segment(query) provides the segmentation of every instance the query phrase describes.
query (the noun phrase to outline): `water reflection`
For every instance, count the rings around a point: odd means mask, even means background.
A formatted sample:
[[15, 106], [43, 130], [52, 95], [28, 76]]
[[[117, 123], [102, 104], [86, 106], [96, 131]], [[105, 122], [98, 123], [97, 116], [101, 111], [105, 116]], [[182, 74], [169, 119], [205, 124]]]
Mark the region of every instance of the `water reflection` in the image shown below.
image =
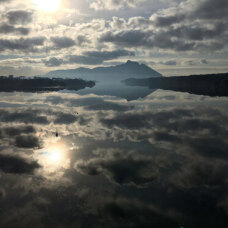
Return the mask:
[[92, 88], [88, 88], [81, 90], [80, 90], [75, 93], [82, 95], [91, 94], [102, 95], [100, 96], [106, 95], [119, 97], [127, 99], [128, 101], [135, 100], [140, 99], [138, 98], [143, 98], [155, 91], [154, 89], [146, 88], [145, 87], [143, 88], [140, 86], [136, 86], [132, 87], [130, 86], [126, 86], [124, 83], [120, 82], [116, 81], [118, 82], [97, 82], [95, 86]]
[[61, 178], [61, 175], [63, 175], [64, 169], [68, 169], [70, 167], [71, 151], [74, 148], [69, 148], [65, 142], [61, 139], [57, 139], [53, 137], [50, 137], [46, 139], [45, 138], [44, 143], [42, 149], [35, 151], [34, 155], [36, 160], [38, 160], [42, 167], [41, 172], [42, 175], [46, 178], [53, 177], [57, 178]]
[[[158, 90], [142, 98], [128, 102], [120, 97], [108, 95], [61, 93], [42, 94], [2, 93], [0, 99], [0, 143], [0, 204], [1, 227], [30, 227], [32, 223], [40, 227], [159, 227], [196, 227], [219, 228], [227, 227], [228, 209], [228, 141], [227, 137], [228, 129], [228, 118], [227, 114], [228, 106], [228, 98], [215, 98]], [[59, 130], [60, 137], [55, 138], [55, 129]], [[73, 114], [77, 109], [78, 115]]]

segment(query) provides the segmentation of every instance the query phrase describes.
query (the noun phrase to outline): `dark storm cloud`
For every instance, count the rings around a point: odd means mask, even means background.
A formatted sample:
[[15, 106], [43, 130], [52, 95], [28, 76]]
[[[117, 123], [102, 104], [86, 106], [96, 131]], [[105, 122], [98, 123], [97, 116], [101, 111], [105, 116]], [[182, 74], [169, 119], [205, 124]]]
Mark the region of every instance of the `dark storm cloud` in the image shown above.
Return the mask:
[[74, 40], [68, 37], [51, 37], [51, 40], [54, 44], [54, 48], [59, 49], [68, 48], [74, 46], [76, 44]]
[[40, 166], [36, 161], [30, 162], [29, 162], [24, 159], [19, 157], [15, 157], [7, 155], [4, 155], [0, 154], [0, 170], [6, 173], [21, 174], [33, 174], [36, 169], [40, 168]]
[[105, 61], [120, 58], [118, 57], [133, 56], [135, 55], [134, 52], [129, 51], [125, 50], [116, 50], [114, 51], [102, 51], [100, 52], [98, 51], [84, 52], [83, 55], [71, 55], [65, 56], [65, 58], [64, 59], [53, 57], [47, 60], [43, 60], [46, 66], [52, 67], [55, 66], [59, 66], [63, 64], [76, 64], [74, 63], [80, 64], [93, 65], [97, 65], [101, 64]]
[[30, 29], [29, 28], [21, 27], [14, 27], [13, 25], [5, 24], [1, 24], [0, 27], [0, 33], [6, 34], [13, 33], [24, 35], [28, 35], [30, 31]]
[[30, 135], [20, 135], [15, 138], [15, 146], [21, 148], [39, 148], [40, 146], [39, 140], [36, 136]]
[[42, 115], [40, 115], [37, 111], [31, 110], [25, 110], [12, 112], [4, 110], [1, 110], [0, 117], [0, 121], [3, 122], [11, 122], [28, 123], [44, 124], [48, 124], [49, 123], [46, 116]]
[[12, 11], [8, 12], [6, 16], [7, 16], [8, 20], [11, 24], [26, 24], [31, 22], [32, 20], [33, 13], [29, 11], [21, 10], [14, 10], [16, 11]]
[[32, 37], [34, 38], [29, 38], [23, 39], [25, 38], [15, 39], [10, 39], [12, 40], [4, 39], [0, 39], [0, 51], [9, 50], [13, 51], [17, 51], [32, 52], [36, 52], [38, 51], [37, 47], [43, 46], [44, 42], [47, 39], [44, 37]]

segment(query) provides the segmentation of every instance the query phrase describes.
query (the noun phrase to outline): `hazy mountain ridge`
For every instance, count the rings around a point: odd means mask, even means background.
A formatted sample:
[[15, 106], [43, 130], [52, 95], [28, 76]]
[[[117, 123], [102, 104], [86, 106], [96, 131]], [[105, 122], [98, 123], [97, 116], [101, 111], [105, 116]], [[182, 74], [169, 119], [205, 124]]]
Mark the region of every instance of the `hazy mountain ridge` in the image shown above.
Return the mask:
[[44, 76], [48, 77], [75, 78], [80, 78], [88, 80], [107, 81], [109, 81], [118, 80], [118, 81], [132, 77], [136, 78], [155, 77], [163, 77], [160, 73], [156, 71], [144, 64], [139, 64], [138, 62], [134, 62], [129, 60], [126, 63], [114, 66], [106, 67], [98, 67], [91, 69], [82, 67], [74, 69], [66, 70], [60, 70], [52, 71], [48, 73]]

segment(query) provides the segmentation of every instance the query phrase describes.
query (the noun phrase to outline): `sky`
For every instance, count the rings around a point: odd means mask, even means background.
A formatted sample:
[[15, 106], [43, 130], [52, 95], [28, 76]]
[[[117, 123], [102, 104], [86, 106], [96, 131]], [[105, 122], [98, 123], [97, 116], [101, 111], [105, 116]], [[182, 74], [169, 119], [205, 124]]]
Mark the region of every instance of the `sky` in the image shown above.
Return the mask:
[[222, 0], [92, 0], [26, 0], [22, 1], [16, 0], [0, 0], [0, 76], [9, 74], [30, 76], [44, 74], [55, 69], [70, 69], [80, 67], [88, 67], [107, 66], [119, 64], [131, 60], [144, 63], [166, 76], [177, 75], [185, 75], [199, 73], [211, 73], [228, 72], [228, 28], [228, 0]]

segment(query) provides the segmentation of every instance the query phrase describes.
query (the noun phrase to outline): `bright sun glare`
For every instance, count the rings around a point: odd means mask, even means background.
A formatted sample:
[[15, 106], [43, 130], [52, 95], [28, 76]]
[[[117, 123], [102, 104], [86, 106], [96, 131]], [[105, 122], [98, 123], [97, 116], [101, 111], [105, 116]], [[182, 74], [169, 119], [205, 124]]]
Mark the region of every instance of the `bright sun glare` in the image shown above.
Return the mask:
[[37, 8], [42, 11], [49, 12], [53, 12], [57, 11], [60, 6], [61, 2], [61, 0], [34, 0], [35, 3]]
[[53, 148], [49, 153], [49, 157], [52, 162], [57, 162], [61, 160], [61, 153], [59, 149], [57, 148]]

